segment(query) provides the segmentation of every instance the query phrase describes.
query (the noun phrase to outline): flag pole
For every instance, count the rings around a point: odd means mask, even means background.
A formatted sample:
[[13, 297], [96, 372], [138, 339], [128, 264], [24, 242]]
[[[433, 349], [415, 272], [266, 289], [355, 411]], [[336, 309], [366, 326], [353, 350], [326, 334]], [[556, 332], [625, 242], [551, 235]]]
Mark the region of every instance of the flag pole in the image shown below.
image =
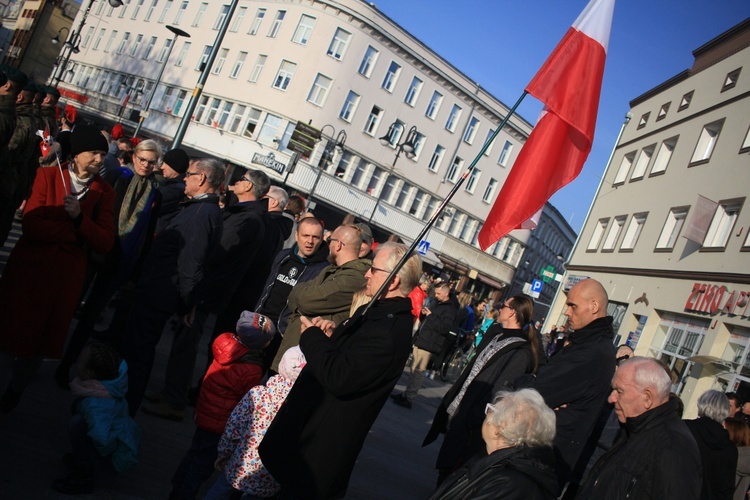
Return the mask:
[[364, 309], [362, 315], [366, 314], [370, 307], [380, 298], [387, 288], [389, 284], [406, 262], [414, 251], [417, 246], [434, 224], [460, 187], [474, 169], [476, 165], [490, 146], [499, 133], [507, 123], [527, 94], [528, 92], [524, 91], [492, 135], [487, 140], [470, 165], [459, 179], [420, 232], [415, 238], [404, 255], [398, 262], [387, 278]]

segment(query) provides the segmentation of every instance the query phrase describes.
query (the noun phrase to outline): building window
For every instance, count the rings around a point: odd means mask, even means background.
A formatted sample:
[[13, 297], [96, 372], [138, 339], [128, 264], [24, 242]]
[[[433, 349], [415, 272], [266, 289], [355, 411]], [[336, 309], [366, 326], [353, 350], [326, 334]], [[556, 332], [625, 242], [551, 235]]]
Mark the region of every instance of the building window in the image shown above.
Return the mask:
[[443, 158], [445, 152], [445, 148], [438, 144], [435, 149], [428, 165], [428, 169], [433, 172], [437, 172], [438, 171]]
[[359, 160], [350, 181], [351, 185], [359, 188], [362, 181], [365, 176], [368, 167], [368, 163], [363, 159], [359, 159]]
[[683, 227], [689, 208], [690, 207], [678, 207], [670, 210], [659, 238], [656, 245], [656, 249], [663, 250], [672, 250], [674, 247]]
[[157, 37], [153, 36], [150, 40], [144, 51], [144, 53], [142, 57], [142, 59], [147, 60], [150, 56], [157, 41]]
[[182, 1], [177, 13], [173, 22], [173, 25], [178, 26], [181, 21], [188, 7], [189, 3], [188, 1]]
[[[144, 19], [145, 22], [149, 22], [157, 5], [158, 1], [159, 0], [152, 0], [150, 5], [147, 11], [146, 15]], [[101, 2], [102, 4], [105, 2]]]
[[239, 75], [244, 65], [246, 58], [248, 54], [247, 52], [240, 52], [230, 74], [230, 78], [237, 78]]
[[144, 3], [144, 0], [137, 0], [135, 3], [133, 11], [131, 15], [131, 19], [135, 20], [136, 19], [139, 12]]
[[730, 89], [735, 87], [736, 85], [742, 68], [738, 68], [728, 73], [726, 77], [723, 85], [721, 91], [723, 92]]
[[614, 222], [609, 228], [607, 235], [602, 246], [602, 251], [612, 251], [615, 247], [621, 233], [626, 220], [626, 216], [619, 216], [614, 218]]
[[205, 124], [217, 128], [219, 123], [216, 121], [217, 115], [221, 101], [221, 100], [217, 98], [213, 98], [207, 117], [206, 116]]
[[655, 144], [643, 148], [638, 156], [633, 173], [631, 176], [631, 181], [640, 179], [644, 176], [649, 163], [653, 155], [655, 148]]
[[426, 141], [426, 137], [422, 134], [418, 132], [415, 139], [414, 143], [414, 147], [413, 156], [411, 160], [416, 162], [419, 158], [422, 150]]
[[498, 164], [505, 168], [508, 164], [508, 161], [511, 155], [513, 149], [513, 145], [510, 141], [506, 141], [504, 145], [498, 160]]
[[[692, 364], [688, 358], [699, 353], [709, 326], [709, 321], [690, 316], [680, 316], [669, 313], [665, 313], [654, 337], [655, 342], [651, 347], [658, 359], [666, 364], [670, 371], [672, 380], [678, 381], [674, 391], [679, 395], [682, 390], [682, 386]], [[663, 341], [663, 347], [658, 346]]]
[[124, 18], [125, 13], [127, 8], [129, 4], [129, 0], [125, 0], [123, 5], [118, 14], [118, 18]]
[[258, 81], [267, 59], [267, 55], [258, 55], [254, 66], [250, 76], [249, 81], [254, 83]]
[[175, 61], [175, 66], [180, 67], [182, 66], [189, 50], [191, 45], [191, 42], [185, 41], [176, 60]]
[[423, 202], [426, 197], [426, 193], [420, 189], [417, 189], [416, 193], [408, 211], [409, 214], [418, 217]]
[[394, 205], [398, 208], [405, 211], [406, 209], [406, 203], [412, 190], [412, 186], [408, 183], [404, 182]]
[[163, 46], [157, 58], [157, 62], [159, 63], [163, 63], [166, 59], [170, 49], [171, 48], [173, 43], [173, 39], [169, 38], [166, 38]]
[[234, 108], [234, 112], [230, 123], [229, 132], [235, 134], [239, 131], [240, 122], [241, 123], [247, 108], [245, 105], [238, 105]]
[[185, 100], [187, 96], [187, 90], [180, 90], [176, 99], [174, 108], [171, 113], [176, 116], [180, 116], [181, 111]]
[[95, 28], [90, 26], [85, 37], [81, 45], [85, 48], [88, 47], [89, 44], [94, 32]]
[[229, 29], [230, 32], [238, 32], [241, 24], [243, 21], [248, 9], [247, 7], [239, 7], [233, 16], [231, 25]]
[[315, 23], [316, 19], [314, 17], [306, 15], [302, 15], [292, 38], [292, 41], [299, 44], [306, 45], [308, 42], [312, 33]]
[[471, 117], [466, 129], [463, 137], [463, 141], [469, 144], [472, 144], [476, 135], [477, 131], [479, 127], [479, 120], [475, 117]]
[[435, 212], [440, 204], [440, 200], [438, 198], [430, 196], [428, 201], [427, 206], [422, 216], [422, 220], [427, 220], [432, 217]]
[[209, 97], [204, 94], [200, 99], [196, 111], [194, 115], [194, 122], [202, 122], [203, 116], [208, 103]]
[[384, 170], [376, 166], [366, 188], [366, 191], [369, 195], [374, 196], [376, 191], [380, 185], [382, 177], [383, 179]]
[[382, 83], [382, 88], [387, 91], [392, 93], [394, 87], [401, 69], [401, 66], [396, 63], [397, 62], [392, 61]]
[[166, 18], [170, 9], [171, 9], [173, 2], [173, 0], [167, 0], [165, 4], [161, 14], [158, 21], [160, 23], [164, 23], [166, 22]]
[[366, 121], [364, 132], [369, 135], [374, 136], [376, 132], [380, 120], [382, 116], [382, 109], [378, 108], [377, 106], [373, 106], [369, 115]]
[[317, 106], [323, 106], [332, 82], [332, 80], [324, 75], [317, 74], [307, 98], [307, 101]]
[[746, 133], [746, 134], [742, 144], [739, 152], [740, 154], [750, 152], [750, 127]]
[[663, 104], [660, 109], [657, 116], [656, 121], [660, 121], [666, 117], [671, 104], [671, 102], [670, 102]]
[[677, 141], [677, 137], [673, 137], [662, 142], [657, 153], [650, 175], [656, 175], [665, 172], [670, 161]]
[[283, 60], [278, 71], [276, 76], [274, 80], [273, 87], [282, 90], [286, 90], [296, 70], [296, 64], [285, 60]]
[[642, 213], [638, 214], [634, 214], [631, 219], [622, 241], [620, 248], [620, 250], [633, 250], [641, 233], [647, 217], [647, 213]]
[[600, 244], [605, 231], [609, 223], [609, 218], [603, 218], [598, 221], [595, 227], [587, 248], [587, 251], [596, 251]]
[[202, 72], [207, 62], [212, 50], [212, 46], [206, 45], [195, 69]]
[[452, 109], [446, 122], [445, 127], [449, 132], [454, 132], [461, 115], [462, 108], [456, 104], [454, 104]]
[[97, 51], [99, 47], [106, 31], [106, 29], [105, 28], [101, 28], [94, 42], [92, 49]]
[[398, 180], [396, 176], [389, 175], [386, 181], [380, 196], [382, 200], [386, 203], [391, 203], [391, 198], [394, 192], [395, 186]]
[[[286, 11], [280, 9], [277, 13], [272, 25], [268, 32], [267, 37], [274, 38], [276, 37], [283, 21], [285, 17]], [[255, 33], [250, 33], [253, 34]]]
[[281, 139], [283, 121], [281, 117], [268, 113], [265, 118], [264, 122], [258, 134], [257, 141], [261, 143], [272, 147], [275, 146], [274, 139]]
[[228, 55], [229, 49], [222, 48], [219, 53], [212, 68], [212, 74], [219, 75], [222, 70], [225, 63]]
[[706, 162], [709, 160], [717, 142], [724, 120], [722, 119], [704, 126], [699, 137], [695, 150], [691, 159], [690, 165], [702, 162]]
[[143, 34], [138, 34], [140, 35], [137, 35], [136, 39], [129, 53], [130, 58], [131, 57], [136, 57], [136, 55], [139, 49], [143, 39]]
[[642, 115], [639, 121], [637, 129], [640, 129], [646, 126], [647, 123], [650, 116], [650, 112], [647, 112]]
[[[494, 134], [495, 130], [496, 129], [490, 129], [487, 134], [485, 139], [482, 145], [484, 146], [490, 139]], [[485, 155], [489, 155], [492, 148], [492, 144], [490, 144], [486, 149], [484, 152]]]
[[495, 193], [497, 187], [498, 181], [492, 177], [489, 181], [484, 193], [482, 197], [482, 201], [487, 203], [491, 203]]
[[456, 182], [458, 178], [464, 162], [463, 158], [456, 156], [453, 161], [446, 174], [446, 178], [449, 182], [454, 183]]
[[388, 142], [391, 147], [394, 148], [396, 147], [403, 134], [405, 127], [404, 123], [398, 120], [393, 123], [392, 129], [389, 126]]
[[111, 48], [118, 33], [118, 31], [114, 29], [111, 33], [109, 38], [105, 46], [104, 51], [105, 52], [110, 52]]
[[222, 5], [220, 9], [219, 14], [212, 28], [214, 30], [219, 30], [226, 18], [228, 14], [230, 7], [229, 5]]
[[249, 35], [256, 35], [258, 32], [261, 24], [266, 12], [266, 8], [259, 8], [248, 32]]
[[690, 105], [694, 92], [695, 91], [691, 91], [685, 94], [684, 94], [680, 101], [680, 104], [678, 108], [678, 112], [682, 111], [688, 108]]
[[343, 105], [339, 115], [340, 118], [350, 123], [360, 99], [360, 96], [356, 93], [350, 90]]
[[481, 170], [475, 167], [471, 172], [467, 179], [467, 182], [465, 188], [466, 191], [473, 194], [475, 190], [477, 182], [481, 174]]
[[623, 158], [614, 180], [613, 184], [616, 185], [624, 183], [625, 179], [626, 179], [632, 165], [633, 161], [635, 157], [635, 150], [633, 152], [626, 154]]
[[228, 121], [230, 113], [234, 105], [231, 101], [225, 101], [223, 105], [219, 114], [218, 123], [218, 128], [224, 129]]
[[341, 61], [345, 52], [352, 34], [340, 28], [337, 29], [327, 51], [327, 55]]
[[368, 47], [358, 69], [359, 73], [367, 78], [370, 77], [380, 52], [371, 46]]
[[415, 105], [423, 84], [422, 80], [414, 76], [404, 99], [404, 102], [410, 106], [414, 107]]
[[725, 248], [731, 234], [744, 200], [734, 200], [719, 203], [711, 223], [705, 237], [703, 244], [703, 248], [713, 248], [718, 249]]
[[438, 112], [443, 99], [443, 95], [438, 91], [434, 91], [427, 108], [425, 114], [429, 118], [434, 120]]
[[208, 3], [204, 2], [202, 2], [199, 7], [191, 26], [194, 27], [199, 27], [203, 17], [207, 9], [208, 5]]
[[261, 115], [261, 111], [255, 108], [251, 108], [249, 113], [248, 120], [245, 127], [243, 134], [245, 137], [252, 138], [260, 119]]

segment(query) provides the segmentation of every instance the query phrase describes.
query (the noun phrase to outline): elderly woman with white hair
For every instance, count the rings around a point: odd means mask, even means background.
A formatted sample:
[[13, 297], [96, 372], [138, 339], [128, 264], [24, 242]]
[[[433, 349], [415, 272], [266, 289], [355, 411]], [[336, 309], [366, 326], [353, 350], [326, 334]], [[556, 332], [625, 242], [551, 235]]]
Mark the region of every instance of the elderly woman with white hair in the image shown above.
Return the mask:
[[487, 455], [477, 457], [449, 476], [432, 496], [430, 500], [473, 499], [521, 499], [528, 500], [555, 499], [558, 487], [554, 464], [552, 444], [555, 434], [555, 413], [546, 406], [541, 395], [535, 389], [523, 389], [516, 392], [502, 391], [497, 394], [493, 403], [487, 404], [486, 415], [482, 428], [482, 435], [486, 445]]
[[701, 499], [732, 498], [735, 488], [735, 474], [738, 458], [738, 450], [736, 446], [730, 439], [729, 433], [722, 424], [724, 420], [728, 416], [730, 408], [729, 400], [724, 393], [716, 390], [708, 390], [701, 395], [698, 400], [698, 418], [694, 420], [685, 420], [686, 424], [698, 445], [703, 471]]

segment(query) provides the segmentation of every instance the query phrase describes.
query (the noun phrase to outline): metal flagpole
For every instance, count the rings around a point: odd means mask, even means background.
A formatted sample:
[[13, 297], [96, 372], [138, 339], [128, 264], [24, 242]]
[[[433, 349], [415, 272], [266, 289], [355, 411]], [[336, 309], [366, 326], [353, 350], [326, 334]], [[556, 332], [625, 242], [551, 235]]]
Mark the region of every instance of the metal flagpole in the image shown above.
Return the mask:
[[444, 209], [453, 197], [463, 183], [473, 170], [486, 151], [503, 128], [527, 94], [525, 90], [492, 135], [487, 140], [475, 158], [453, 187], [441, 204], [420, 232], [415, 238], [405, 254], [399, 261], [381, 286], [375, 294], [372, 299], [366, 306], [362, 314], [363, 317], [372, 305], [380, 298], [387, 288], [389, 284], [403, 266], [418, 245], [437, 220]]

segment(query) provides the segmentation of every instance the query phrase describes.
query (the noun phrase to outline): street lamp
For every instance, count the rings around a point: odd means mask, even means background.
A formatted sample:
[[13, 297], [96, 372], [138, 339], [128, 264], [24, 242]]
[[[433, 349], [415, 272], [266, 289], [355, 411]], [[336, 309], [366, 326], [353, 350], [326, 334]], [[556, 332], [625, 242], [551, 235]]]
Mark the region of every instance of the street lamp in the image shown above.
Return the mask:
[[[308, 206], [310, 200], [312, 200], [316, 188], [323, 171], [329, 166], [333, 159], [333, 154], [336, 148], [337, 148], [343, 152], [345, 147], [347, 136], [346, 132], [342, 129], [336, 135], [336, 130], [332, 125], [326, 124], [321, 129], [321, 137], [323, 130], [330, 126], [332, 133], [327, 142], [318, 164], [318, 168], [317, 175], [308, 197]], [[336, 136], [335, 142], [333, 142], [333, 137]]]
[[62, 27], [57, 33], [51, 40], [51, 43], [56, 45], [60, 43], [60, 36], [63, 30], [67, 30], [66, 37], [70, 34], [70, 31], [68, 27]]
[[173, 48], [176, 43], [178, 37], [182, 36], [190, 39], [190, 34], [174, 26], [169, 25], [165, 27], [175, 35], [172, 41], [158, 75], [154, 86], [152, 90], [148, 95], [146, 104], [140, 114], [139, 118], [139, 122], [134, 132], [133, 137], [137, 137], [144, 121], [148, 116], [148, 112], [154, 95], [157, 89], [166, 66], [170, 55]]
[[[416, 156], [415, 150], [417, 146], [418, 130], [416, 126], [412, 126], [409, 130], [404, 141], [400, 143], [397, 143], [405, 127], [404, 123], [395, 120], [389, 127], [385, 135], [379, 138], [381, 145], [386, 146], [392, 146], [396, 148], [396, 154], [391, 168], [386, 176], [384, 188], [388, 185], [400, 154], [403, 152], [410, 160]], [[383, 189], [381, 189], [368, 221], [371, 223], [382, 199]]]

